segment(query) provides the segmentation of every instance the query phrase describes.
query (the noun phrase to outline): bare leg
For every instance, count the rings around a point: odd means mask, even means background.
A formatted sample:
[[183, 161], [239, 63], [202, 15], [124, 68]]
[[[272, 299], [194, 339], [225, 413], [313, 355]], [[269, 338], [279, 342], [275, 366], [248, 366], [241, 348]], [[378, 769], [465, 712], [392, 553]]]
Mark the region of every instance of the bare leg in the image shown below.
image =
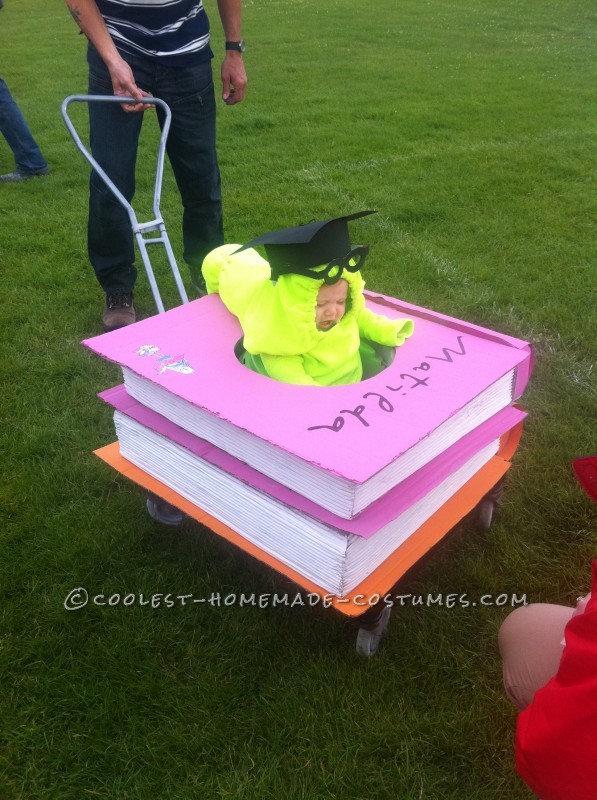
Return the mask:
[[500, 652], [503, 663], [503, 677], [506, 694], [518, 709], [522, 710], [530, 704], [536, 691], [547, 683], [557, 672], [563, 651], [562, 642], [566, 625], [572, 616], [574, 609], [567, 606], [540, 603], [517, 608], [505, 620], [500, 629], [498, 638]]

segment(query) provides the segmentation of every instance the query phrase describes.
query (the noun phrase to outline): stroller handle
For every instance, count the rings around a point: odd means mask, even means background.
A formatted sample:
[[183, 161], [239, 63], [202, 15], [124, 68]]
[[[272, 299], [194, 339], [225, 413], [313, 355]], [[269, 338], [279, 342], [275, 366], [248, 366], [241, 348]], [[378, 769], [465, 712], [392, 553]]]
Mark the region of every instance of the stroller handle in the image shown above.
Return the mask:
[[[163, 244], [179, 293], [182, 303], [187, 303], [188, 299], [160, 211], [160, 201], [166, 144], [171, 122], [171, 112], [169, 107], [163, 100], [153, 97], [143, 98], [140, 102], [161, 108], [164, 116], [158, 150], [157, 165], [153, 203], [154, 219], [143, 223], [139, 222], [131, 204], [113, 182], [82, 142], [68, 114], [68, 106], [74, 102], [94, 103], [98, 102], [123, 104], [139, 102], [133, 98], [110, 95], [73, 95], [66, 98], [61, 105], [61, 113], [66, 126], [77, 147], [96, 173], [127, 212], [140, 251], [157, 308], [161, 314], [165, 310], [147, 251], [148, 245]], [[148, 236], [156, 231], [158, 236]]]
[[149, 105], [159, 106], [165, 114], [158, 150], [156, 178], [154, 190], [153, 209], [156, 220], [161, 218], [160, 205], [165, 148], [171, 122], [171, 110], [165, 101], [155, 97], [148, 97], [138, 101], [131, 97], [125, 97], [110, 95], [71, 95], [64, 100], [61, 106], [61, 113], [66, 126], [79, 150], [118, 200], [127, 210], [134, 231], [138, 228], [138, 223], [131, 205], [98, 163], [82, 142], [68, 114], [68, 106], [74, 102], [93, 103], [91, 102], [126, 104], [133, 104], [139, 102]]

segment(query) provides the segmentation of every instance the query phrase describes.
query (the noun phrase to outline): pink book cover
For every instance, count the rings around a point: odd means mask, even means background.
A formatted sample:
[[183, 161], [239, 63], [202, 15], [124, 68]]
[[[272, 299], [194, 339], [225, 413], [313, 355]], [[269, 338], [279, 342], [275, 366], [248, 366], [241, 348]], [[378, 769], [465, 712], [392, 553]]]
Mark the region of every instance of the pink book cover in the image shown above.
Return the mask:
[[516, 399], [524, 389], [530, 373], [531, 348], [526, 342], [395, 300], [368, 294], [367, 303], [372, 310], [392, 318], [409, 316], [415, 323], [414, 335], [396, 350], [394, 362], [379, 375], [359, 383], [334, 387], [297, 386], [279, 382], [250, 371], [237, 360], [234, 349], [243, 336], [238, 320], [229, 313], [217, 295], [207, 296], [119, 330], [83, 341], [84, 345], [105, 359], [115, 362], [194, 406], [325, 471], [356, 484], [363, 483], [414, 446], [498, 380], [514, 370], [511, 400]]
[[244, 482], [282, 502], [339, 530], [368, 538], [405, 511], [458, 469], [477, 452], [522, 423], [527, 414], [520, 409], [510, 406], [502, 410], [403, 481], [370, 505], [355, 518], [347, 520], [332, 513], [206, 441], [190, 433], [137, 401], [126, 392], [124, 386], [120, 385], [100, 393], [99, 397], [115, 409], [129, 416], [153, 431], [184, 447], [195, 455]]

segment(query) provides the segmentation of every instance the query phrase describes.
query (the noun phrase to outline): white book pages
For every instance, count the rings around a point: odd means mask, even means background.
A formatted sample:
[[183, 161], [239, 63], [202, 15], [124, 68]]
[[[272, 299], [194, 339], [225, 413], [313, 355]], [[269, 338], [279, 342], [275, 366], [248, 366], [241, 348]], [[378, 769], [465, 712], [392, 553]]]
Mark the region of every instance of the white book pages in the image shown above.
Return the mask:
[[388, 491], [496, 413], [510, 404], [512, 400], [515, 370], [511, 370], [491, 385], [420, 441], [366, 481], [360, 484], [349, 481], [336, 474], [326, 471], [267, 441], [259, 438], [215, 415], [186, 401], [123, 366], [124, 381], [128, 393], [139, 402], [157, 412], [186, 430], [206, 440], [342, 518], [351, 519]]
[[121, 455], [235, 531], [243, 537], [326, 591], [341, 597], [355, 588], [446, 502], [499, 451], [499, 439], [483, 448], [459, 469], [398, 517], [367, 539], [340, 531], [302, 512], [288, 506], [232, 476], [117, 410], [114, 417]]

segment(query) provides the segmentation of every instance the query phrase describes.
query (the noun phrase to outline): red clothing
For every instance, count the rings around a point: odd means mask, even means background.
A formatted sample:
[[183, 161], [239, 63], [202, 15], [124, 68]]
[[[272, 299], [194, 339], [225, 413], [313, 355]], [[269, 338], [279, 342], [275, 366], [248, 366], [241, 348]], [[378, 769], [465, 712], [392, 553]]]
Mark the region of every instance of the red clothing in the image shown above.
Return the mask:
[[531, 704], [518, 717], [516, 740], [516, 768], [518, 773], [541, 800], [597, 800], [597, 560], [593, 562], [592, 593], [584, 613], [574, 616], [566, 626], [565, 635], [566, 644], [556, 676], [545, 686], [536, 693]]

